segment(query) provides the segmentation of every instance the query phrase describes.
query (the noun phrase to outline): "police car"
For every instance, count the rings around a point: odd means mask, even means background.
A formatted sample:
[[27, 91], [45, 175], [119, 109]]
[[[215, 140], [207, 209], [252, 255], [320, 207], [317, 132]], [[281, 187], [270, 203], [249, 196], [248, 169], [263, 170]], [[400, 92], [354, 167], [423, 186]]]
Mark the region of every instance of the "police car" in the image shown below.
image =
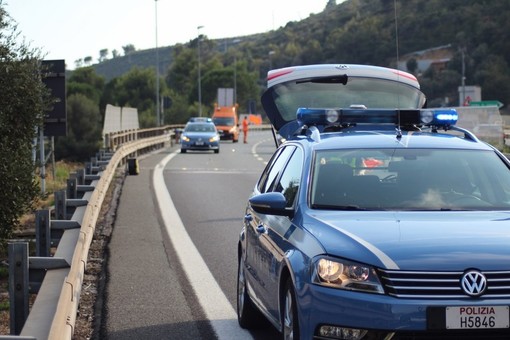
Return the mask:
[[261, 175], [248, 201], [238, 244], [237, 311], [240, 327], [251, 329], [261, 327], [264, 317], [281, 332], [284, 339], [463, 339], [510, 338], [510, 163], [502, 153], [467, 130], [454, 126], [459, 116], [454, 109], [427, 109], [425, 98], [414, 75], [391, 69], [360, 65], [309, 65], [275, 70], [268, 72], [268, 88], [262, 97], [262, 104], [275, 129], [287, 141], [278, 148]]

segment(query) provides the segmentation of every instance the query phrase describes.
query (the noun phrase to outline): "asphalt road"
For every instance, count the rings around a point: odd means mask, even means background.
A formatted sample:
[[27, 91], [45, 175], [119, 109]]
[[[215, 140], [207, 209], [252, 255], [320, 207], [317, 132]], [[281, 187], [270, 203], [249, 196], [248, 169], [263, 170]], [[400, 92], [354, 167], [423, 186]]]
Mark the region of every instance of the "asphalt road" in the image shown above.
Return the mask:
[[247, 200], [259, 176], [275, 149], [270, 131], [250, 131], [248, 144], [222, 141], [220, 153], [198, 152], [179, 153], [179, 145], [140, 160], [140, 175], [127, 177], [123, 186], [112, 236], [108, 249], [106, 292], [101, 338], [112, 339], [278, 339], [278, 333], [269, 325], [260, 331], [249, 333], [239, 327], [235, 316], [237, 263], [236, 246]]

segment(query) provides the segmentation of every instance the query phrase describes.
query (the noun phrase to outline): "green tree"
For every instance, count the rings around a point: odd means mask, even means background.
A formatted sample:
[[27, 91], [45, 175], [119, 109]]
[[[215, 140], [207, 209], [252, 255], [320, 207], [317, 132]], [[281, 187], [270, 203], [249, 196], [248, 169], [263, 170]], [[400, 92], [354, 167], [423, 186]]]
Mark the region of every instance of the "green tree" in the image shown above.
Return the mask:
[[189, 104], [186, 96], [182, 96], [170, 90], [169, 96], [172, 100], [172, 104], [170, 108], [166, 109], [164, 112], [164, 120], [166, 124], [183, 124], [187, 122], [191, 116], [196, 116], [198, 111], [198, 107], [193, 106]]
[[105, 84], [104, 78], [96, 74], [94, 68], [90, 67], [83, 67], [73, 71], [67, 82], [67, 96], [75, 94], [82, 94], [95, 102], [99, 105], [104, 89]]
[[57, 158], [83, 162], [88, 160], [101, 148], [101, 119], [98, 105], [95, 101], [82, 94], [73, 94], [67, 97], [67, 107], [68, 133], [66, 137], [58, 137], [56, 140], [55, 150]]
[[428, 107], [449, 106], [456, 106], [458, 102], [458, 92], [457, 88], [460, 83], [461, 76], [457, 71], [448, 69], [438, 72], [434, 71], [431, 67], [424, 74], [422, 78], [419, 81], [421, 85], [421, 89], [427, 97]]
[[60, 136], [56, 138], [55, 149], [56, 158], [77, 161], [86, 161], [97, 152], [100, 146], [99, 142], [101, 138], [103, 115], [100, 114], [104, 89], [104, 78], [96, 74], [92, 67], [83, 67], [73, 71], [67, 82], [67, 136]]
[[407, 61], [406, 66], [408, 71], [409, 70], [410, 73], [415, 74], [416, 70], [418, 66], [417, 60], [415, 58], [411, 58]]
[[109, 49], [102, 49], [99, 51], [99, 55], [98, 62], [100, 63], [105, 61], [106, 59], [107, 61], [109, 51], [107, 50]]
[[165, 79], [168, 86], [171, 89], [178, 95], [183, 96], [188, 96], [194, 88], [193, 87], [198, 77], [198, 71], [197, 66], [198, 60], [197, 55], [197, 51], [183, 45], [177, 45], [173, 50], [173, 61], [169, 68]]
[[0, 248], [5, 251], [6, 240], [10, 238], [13, 230], [19, 225], [19, 218], [31, 208], [33, 201], [38, 195], [38, 186], [34, 176], [35, 167], [32, 161], [32, 143], [37, 127], [42, 125], [43, 112], [48, 108], [49, 91], [45, 87], [41, 80], [40, 52], [22, 44], [16, 43], [17, 33], [15, 25], [5, 10], [0, 0], [0, 143], [0, 159], [4, 160], [0, 164], [0, 178], [2, 178], [2, 190], [0, 194]]
[[131, 53], [135, 52], [136, 50], [135, 46], [132, 44], [127, 44], [129, 45], [122, 46], [123, 52], [124, 50], [124, 55], [126, 56], [130, 54]]
[[510, 68], [502, 56], [489, 55], [483, 63], [481, 63], [479, 68], [476, 72], [474, 77], [476, 83], [481, 85], [482, 89], [482, 97], [487, 100], [498, 100], [507, 105], [510, 98]]
[[[107, 85], [107, 91], [110, 104], [123, 107], [130, 107], [138, 109], [140, 127], [144, 128], [148, 127], [152, 127], [156, 125], [155, 102], [156, 96], [155, 92], [156, 88], [156, 76], [154, 68], [139, 68], [135, 67], [121, 77], [114, 79]], [[164, 98], [162, 94], [166, 92], [166, 87], [163, 81], [160, 81], [160, 98]]]

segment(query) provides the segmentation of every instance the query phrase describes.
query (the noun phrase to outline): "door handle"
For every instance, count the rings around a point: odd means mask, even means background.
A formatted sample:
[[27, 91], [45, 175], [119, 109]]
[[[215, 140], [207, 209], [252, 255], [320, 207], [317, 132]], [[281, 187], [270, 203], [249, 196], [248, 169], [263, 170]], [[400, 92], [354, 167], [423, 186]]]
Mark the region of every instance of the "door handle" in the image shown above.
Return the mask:
[[260, 234], [265, 233], [267, 232], [267, 228], [263, 225], [262, 224], [258, 226], [257, 226], [256, 230], [258, 231], [256, 232], [262, 233]]

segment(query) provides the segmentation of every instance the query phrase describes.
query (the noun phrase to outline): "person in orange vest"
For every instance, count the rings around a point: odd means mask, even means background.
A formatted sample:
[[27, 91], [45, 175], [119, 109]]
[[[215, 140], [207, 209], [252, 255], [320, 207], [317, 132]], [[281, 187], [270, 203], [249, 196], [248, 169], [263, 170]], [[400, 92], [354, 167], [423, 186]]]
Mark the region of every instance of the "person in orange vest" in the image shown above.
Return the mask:
[[248, 127], [249, 123], [247, 117], [245, 116], [242, 123], [243, 137], [244, 143], [248, 143], [247, 142]]

